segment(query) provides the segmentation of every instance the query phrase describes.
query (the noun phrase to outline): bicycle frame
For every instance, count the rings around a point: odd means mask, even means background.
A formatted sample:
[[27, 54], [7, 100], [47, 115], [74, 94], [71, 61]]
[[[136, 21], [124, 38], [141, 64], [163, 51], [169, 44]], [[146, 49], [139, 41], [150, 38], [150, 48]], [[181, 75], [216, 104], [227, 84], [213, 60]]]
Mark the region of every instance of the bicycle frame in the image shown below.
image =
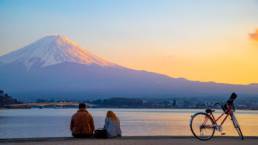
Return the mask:
[[[210, 113], [210, 115], [216, 125], [222, 126], [228, 117], [229, 116], [232, 114], [232, 108], [229, 104], [228, 107], [228, 109], [222, 113], [219, 117], [215, 118], [216, 117], [212, 114], [214, 113]], [[225, 116], [220, 124], [216, 123], [224, 116]]]

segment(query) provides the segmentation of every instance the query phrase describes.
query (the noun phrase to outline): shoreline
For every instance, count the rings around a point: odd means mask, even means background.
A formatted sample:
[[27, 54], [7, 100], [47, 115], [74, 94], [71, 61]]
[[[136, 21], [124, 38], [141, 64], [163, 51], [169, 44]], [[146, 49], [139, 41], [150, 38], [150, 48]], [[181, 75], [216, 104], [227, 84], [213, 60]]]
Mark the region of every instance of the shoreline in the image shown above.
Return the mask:
[[[111, 107], [90, 107], [86, 109], [132, 109], [149, 110], [153, 110], [157, 109], [162, 110], [204, 110], [208, 108], [123, 108], [119, 107], [121, 108]], [[78, 109], [78, 107], [48, 107], [40, 108], [36, 107], [32, 107], [30, 108], [0, 108], [0, 110], [21, 110], [26, 109], [24, 110], [37, 109], [41, 110], [48, 109], [58, 109], [56, 110], [61, 109]], [[236, 112], [241, 111], [239, 112], [246, 111], [258, 111], [258, 109], [237, 109]], [[218, 112], [222, 112], [222, 109], [218, 108], [213, 108]]]
[[2, 144], [9, 145], [35, 145], [33, 144], [42, 145], [57, 145], [61, 144], [72, 145], [78, 145], [83, 144], [88, 145], [114, 145], [112, 144], [119, 145], [148, 145], [161, 144], [159, 145], [166, 144], [176, 145], [179, 144], [186, 145], [193, 144], [191, 145], [203, 144], [208, 144], [206, 143], [217, 145], [228, 145], [233, 144], [231, 145], [242, 144], [248, 144], [252, 145], [258, 142], [258, 136], [253, 136], [245, 137], [245, 140], [241, 140], [238, 136], [216, 136], [210, 140], [208, 141], [201, 141], [197, 139], [192, 136], [127, 136], [122, 138], [102, 139], [91, 138], [83, 139], [79, 139], [71, 137], [58, 137], [36, 138], [26, 138], [20, 139], [22, 138], [10, 139], [0, 139], [0, 145]]
[[[34, 137], [30, 138], [5, 138], [7, 139], [0, 138], [0, 142], [9, 141], [31, 141], [36, 140], [34, 141], [41, 140], [74, 140], [78, 139], [80, 138], [68, 137]], [[162, 135], [158, 136], [124, 136], [116, 138], [109, 138], [112, 139], [150, 139], [148, 138], [155, 139], [166, 139], [170, 138], [175, 139], [188, 139], [192, 138], [195, 139], [195, 137], [193, 136], [173, 136], [165, 135]], [[212, 138], [229, 139], [238, 139], [241, 137], [237, 136], [215, 136]], [[245, 136], [245, 139], [258, 139], [258, 136]], [[98, 138], [91, 137], [93, 138], [81, 138], [84, 139], [94, 139], [98, 140]]]

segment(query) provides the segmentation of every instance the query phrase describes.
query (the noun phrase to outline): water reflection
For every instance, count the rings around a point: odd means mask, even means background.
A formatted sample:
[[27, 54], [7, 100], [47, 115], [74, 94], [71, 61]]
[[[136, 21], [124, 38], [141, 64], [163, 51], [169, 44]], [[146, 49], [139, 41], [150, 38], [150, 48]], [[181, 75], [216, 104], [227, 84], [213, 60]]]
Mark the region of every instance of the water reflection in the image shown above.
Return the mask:
[[[0, 138], [13, 138], [36, 137], [62, 137], [71, 136], [69, 129], [70, 118], [77, 109], [19, 109], [15, 110], [0, 110]], [[135, 136], [158, 135], [181, 135], [183, 136], [188, 135], [192, 135], [189, 128], [189, 119], [192, 114], [202, 110], [183, 110], [161, 109], [111, 109], [116, 112], [120, 118], [121, 122], [121, 126], [124, 136]], [[258, 136], [258, 111], [241, 111], [235, 114], [240, 124], [243, 131], [244, 135], [253, 136]], [[107, 109], [88, 109], [93, 115], [96, 128], [102, 128], [104, 123], [104, 119]], [[224, 125], [223, 129], [226, 135], [237, 135], [230, 120], [228, 120]]]

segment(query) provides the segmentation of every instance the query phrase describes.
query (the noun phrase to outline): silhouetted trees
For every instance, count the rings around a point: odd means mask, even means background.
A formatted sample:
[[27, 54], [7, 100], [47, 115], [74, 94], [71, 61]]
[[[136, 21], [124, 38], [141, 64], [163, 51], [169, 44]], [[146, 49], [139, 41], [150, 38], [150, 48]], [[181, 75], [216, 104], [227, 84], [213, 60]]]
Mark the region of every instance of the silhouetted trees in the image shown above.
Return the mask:
[[20, 102], [10, 96], [6, 93], [5, 94], [3, 90], [0, 90], [0, 107], [4, 107], [4, 106], [12, 104], [16, 104], [20, 103]]
[[142, 99], [130, 98], [108, 98], [110, 99], [97, 100], [90, 102], [90, 103], [102, 106], [103, 107], [114, 107], [129, 108], [133, 107], [137, 108], [143, 106], [143, 101]]

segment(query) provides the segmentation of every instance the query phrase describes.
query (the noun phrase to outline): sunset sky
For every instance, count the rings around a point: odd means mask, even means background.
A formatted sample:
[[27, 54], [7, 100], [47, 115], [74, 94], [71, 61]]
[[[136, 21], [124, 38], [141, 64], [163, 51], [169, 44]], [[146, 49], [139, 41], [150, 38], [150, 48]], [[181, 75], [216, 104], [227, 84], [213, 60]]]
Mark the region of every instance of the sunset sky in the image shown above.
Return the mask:
[[93, 53], [99, 56], [111, 61], [127, 67], [161, 73], [174, 77], [181, 77], [193, 80], [240, 84], [258, 83], [258, 0], [73, 0], [0, 0], [0, 55], [13, 51], [47, 35], [58, 34], [65, 35]]

